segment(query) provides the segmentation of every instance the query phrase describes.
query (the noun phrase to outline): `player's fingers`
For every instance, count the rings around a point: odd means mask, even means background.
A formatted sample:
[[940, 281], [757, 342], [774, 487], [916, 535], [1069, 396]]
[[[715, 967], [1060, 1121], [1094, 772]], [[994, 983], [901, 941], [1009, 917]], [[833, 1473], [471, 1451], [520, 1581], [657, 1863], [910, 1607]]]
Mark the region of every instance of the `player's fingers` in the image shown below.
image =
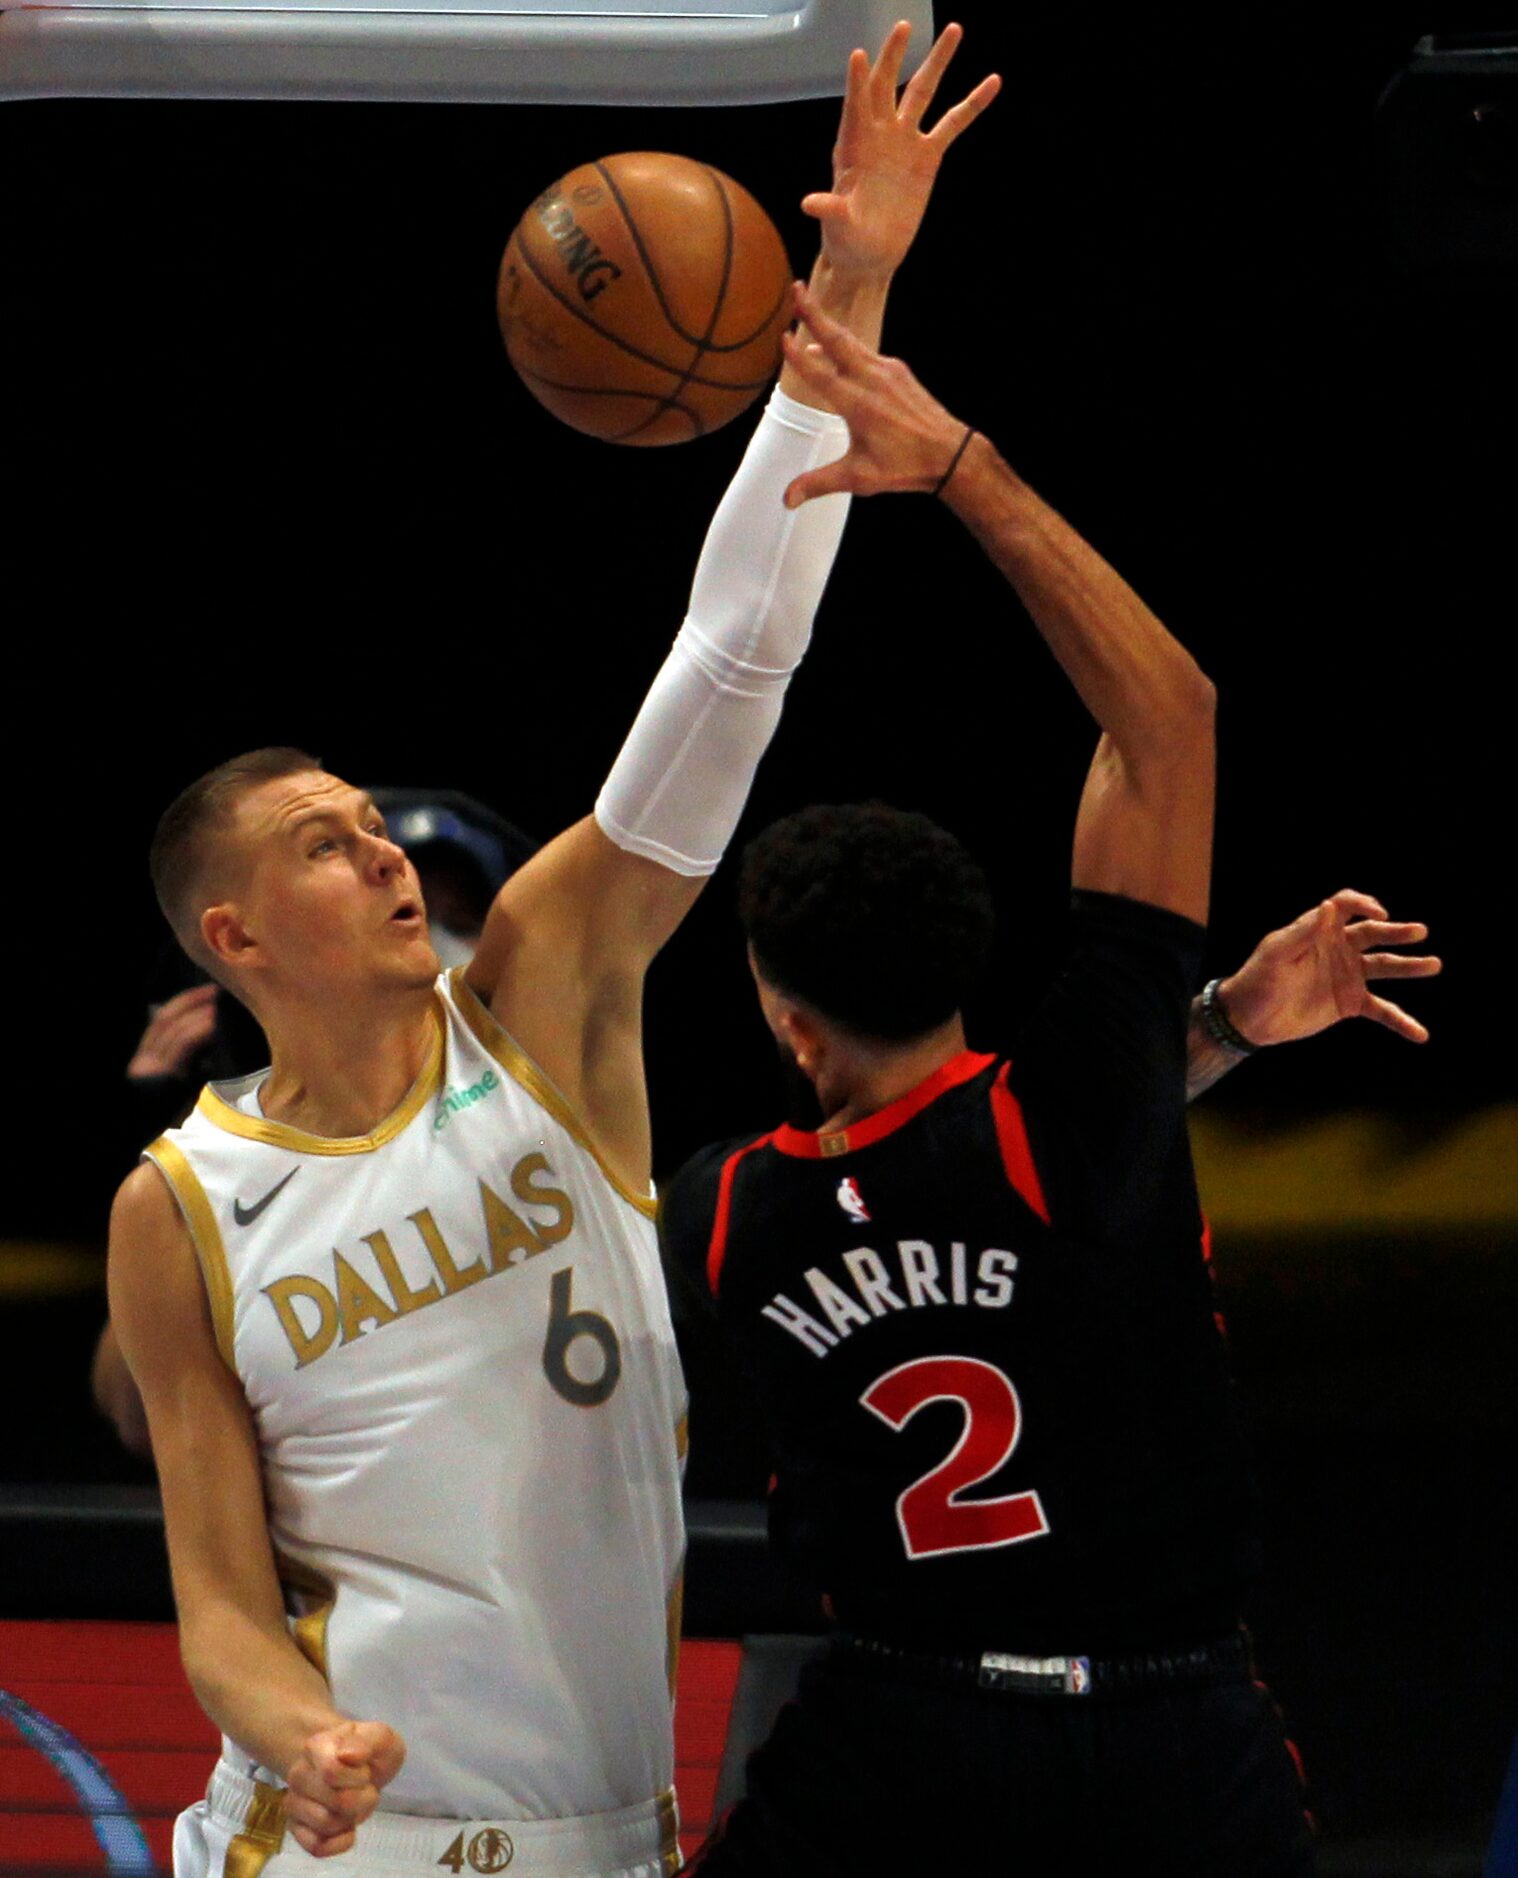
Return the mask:
[[371, 1766], [377, 1787], [382, 1788], [392, 1780], [405, 1762], [407, 1751], [405, 1741], [398, 1731], [386, 1725], [382, 1727], [374, 1743]]
[[869, 56], [864, 50], [856, 48], [851, 54], [847, 67], [844, 98], [839, 135], [844, 135], [857, 124], [866, 100], [871, 68]]
[[1387, 919], [1387, 910], [1375, 897], [1356, 890], [1345, 888], [1332, 895], [1328, 903], [1344, 914], [1362, 917]]
[[167, 1053], [183, 1051], [187, 1054], [204, 1042], [214, 1033], [217, 1021], [215, 1007], [203, 1006], [179, 1013], [172, 1019], [157, 1021], [164, 1026], [156, 1040]]
[[876, 357], [870, 348], [838, 322], [825, 313], [809, 290], [798, 281], [795, 291], [795, 313], [831, 360], [842, 370], [865, 363]]
[[887, 36], [871, 74], [869, 91], [871, 103], [879, 112], [894, 111], [897, 87], [907, 44], [911, 35], [911, 22], [898, 21]]
[[833, 386], [840, 382], [838, 368], [826, 354], [821, 343], [811, 335], [810, 328], [787, 332], [782, 335], [782, 351], [787, 362], [805, 382], [820, 391]]
[[956, 22], [946, 26], [915, 73], [911, 77], [902, 91], [897, 114], [900, 121], [914, 127], [919, 124], [938, 87], [940, 81], [963, 37], [963, 30]]
[[1419, 944], [1428, 937], [1428, 927], [1420, 922], [1393, 922], [1383, 919], [1363, 919], [1346, 928], [1346, 936], [1362, 951], [1374, 946]]
[[155, 1015], [165, 1017], [177, 1015], [185, 1011], [214, 1003], [218, 987], [214, 983], [194, 986], [173, 996], [157, 1007]]
[[403, 1759], [404, 1747], [398, 1734], [388, 1723], [374, 1721], [355, 1721], [349, 1723], [340, 1747], [344, 1760], [363, 1760], [366, 1766], [397, 1752]]
[[337, 1856], [352, 1849], [356, 1841], [356, 1834], [351, 1826], [335, 1834], [323, 1835], [292, 1821], [291, 1826], [293, 1837], [309, 1855], [318, 1858]]
[[945, 112], [929, 134], [929, 139], [942, 154], [984, 111], [1000, 91], [1002, 82], [998, 73], [989, 75], [961, 102]]
[[315, 1833], [329, 1835], [350, 1830], [373, 1810], [355, 1802], [349, 1802], [347, 1797], [330, 1794], [326, 1797], [306, 1791], [292, 1783], [285, 1790], [284, 1802], [287, 1815], [292, 1821]]
[[836, 493], [868, 493], [858, 482], [859, 461], [851, 452], [834, 462], [796, 478], [788, 486], [784, 494], [784, 506], [793, 511], [808, 501]]
[[845, 221], [850, 217], [850, 210], [846, 198], [831, 192], [812, 192], [801, 200], [800, 207], [804, 213], [825, 223]]
[[1427, 978], [1438, 975], [1442, 970], [1442, 960], [1436, 956], [1428, 955], [1411, 956], [1387, 953], [1368, 953], [1362, 960], [1366, 980]]
[[1429, 1035], [1427, 1028], [1393, 1002], [1369, 994], [1362, 1014], [1407, 1040], [1420, 1043], [1428, 1041]]
[[[312, 1775], [300, 1783], [304, 1791], [319, 1793], [322, 1788], [335, 1791], [360, 1788], [370, 1782], [367, 1748], [355, 1743], [346, 1729], [340, 1732], [334, 1729], [313, 1737], [306, 1743], [304, 1763], [297, 1763], [297, 1769], [308, 1765]], [[296, 1769], [292, 1769], [289, 1782], [293, 1786], [297, 1784]]]

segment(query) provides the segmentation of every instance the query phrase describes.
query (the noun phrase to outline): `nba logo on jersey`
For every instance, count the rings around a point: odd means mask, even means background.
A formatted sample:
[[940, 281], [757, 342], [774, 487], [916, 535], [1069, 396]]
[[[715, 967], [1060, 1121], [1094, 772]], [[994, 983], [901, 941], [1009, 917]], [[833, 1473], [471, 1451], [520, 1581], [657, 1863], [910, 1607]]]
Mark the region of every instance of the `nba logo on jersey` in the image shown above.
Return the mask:
[[1068, 1693], [1078, 1695], [1089, 1694], [1091, 1686], [1090, 1659], [1085, 1657], [1067, 1658], [1066, 1685]]
[[853, 1177], [845, 1177], [839, 1183], [836, 1193], [838, 1204], [855, 1223], [868, 1223], [872, 1217], [859, 1192], [856, 1181]]

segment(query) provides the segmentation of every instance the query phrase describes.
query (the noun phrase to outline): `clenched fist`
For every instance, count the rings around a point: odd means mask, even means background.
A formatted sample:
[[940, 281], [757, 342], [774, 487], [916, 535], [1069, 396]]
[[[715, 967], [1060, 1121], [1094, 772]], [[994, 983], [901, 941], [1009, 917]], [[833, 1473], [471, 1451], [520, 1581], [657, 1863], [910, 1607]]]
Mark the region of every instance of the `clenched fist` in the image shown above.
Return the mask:
[[394, 1778], [405, 1758], [405, 1744], [398, 1731], [380, 1722], [347, 1721], [311, 1735], [287, 1775], [285, 1809], [294, 1838], [311, 1856], [326, 1857], [349, 1851], [355, 1842], [356, 1828], [376, 1810], [382, 1789]]

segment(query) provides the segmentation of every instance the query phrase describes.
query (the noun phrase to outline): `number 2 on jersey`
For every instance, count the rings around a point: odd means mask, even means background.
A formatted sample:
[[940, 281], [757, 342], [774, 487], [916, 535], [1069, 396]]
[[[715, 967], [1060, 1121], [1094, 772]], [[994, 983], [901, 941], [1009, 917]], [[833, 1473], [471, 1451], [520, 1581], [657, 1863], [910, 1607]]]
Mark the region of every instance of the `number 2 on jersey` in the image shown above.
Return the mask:
[[963, 1406], [966, 1421], [958, 1441], [946, 1458], [902, 1492], [897, 1501], [897, 1518], [909, 1559], [1004, 1546], [1048, 1533], [1049, 1528], [1037, 1492], [1025, 1491], [1004, 1497], [967, 1502], [958, 1496], [996, 1473], [1012, 1455], [1021, 1433], [1020, 1403], [1011, 1381], [992, 1364], [970, 1357], [938, 1356], [915, 1359], [886, 1372], [859, 1397], [862, 1404], [895, 1431], [900, 1431], [917, 1411], [933, 1401], [950, 1400]]

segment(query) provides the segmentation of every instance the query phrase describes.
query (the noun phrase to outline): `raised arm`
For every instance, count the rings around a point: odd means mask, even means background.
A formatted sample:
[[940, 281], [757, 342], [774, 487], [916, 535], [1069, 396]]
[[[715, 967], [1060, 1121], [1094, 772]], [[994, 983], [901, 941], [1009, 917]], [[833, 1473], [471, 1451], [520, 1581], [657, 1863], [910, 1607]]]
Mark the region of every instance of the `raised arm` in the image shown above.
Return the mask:
[[[648, 1182], [651, 1154], [641, 1055], [641, 989], [648, 965], [690, 907], [734, 831], [757, 765], [777, 725], [786, 684], [803, 654], [843, 526], [846, 502], [824, 503], [804, 517], [787, 512], [780, 499], [787, 484], [844, 448], [845, 427], [805, 379], [787, 369], [706, 538], [684, 624], [589, 818], [577, 824], [511, 877], [493, 909], [467, 982], [576, 1107], [615, 1173], [638, 1189]], [[876, 337], [889, 284], [917, 229], [945, 148], [993, 97], [998, 82], [990, 78], [926, 134], [919, 126], [960, 35], [948, 28], [897, 102], [896, 84], [909, 30], [897, 27], [873, 65], [861, 51], [852, 56], [831, 188], [803, 202], [823, 227], [815, 290], [845, 329]]]
[[210, 1718], [257, 1762], [288, 1782], [286, 1808], [294, 1835], [306, 1851], [325, 1857], [351, 1848], [355, 1826], [370, 1814], [405, 1756], [401, 1737], [385, 1724], [346, 1717], [337, 1710], [325, 1681], [290, 1637], [269, 1541], [257, 1449], [244, 1393], [218, 1351], [192, 1243], [161, 1175], [144, 1163], [123, 1184], [112, 1212], [108, 1280], [112, 1323], [144, 1405], [158, 1469], [185, 1669], [197, 1697]]
[[1077, 817], [1073, 884], [1142, 900], [1204, 923], [1207, 911], [1214, 786], [1213, 688], [1194, 661], [1115, 571], [1016, 474], [986, 439], [950, 415], [899, 360], [882, 358], [834, 322], [812, 296], [802, 293], [799, 304], [814, 347], [787, 336], [790, 366], [832, 400], [850, 424], [850, 449], [838, 462], [800, 478], [787, 495], [792, 504], [839, 491], [862, 495], [896, 490], [940, 494], [1007, 578], [1102, 732]]

